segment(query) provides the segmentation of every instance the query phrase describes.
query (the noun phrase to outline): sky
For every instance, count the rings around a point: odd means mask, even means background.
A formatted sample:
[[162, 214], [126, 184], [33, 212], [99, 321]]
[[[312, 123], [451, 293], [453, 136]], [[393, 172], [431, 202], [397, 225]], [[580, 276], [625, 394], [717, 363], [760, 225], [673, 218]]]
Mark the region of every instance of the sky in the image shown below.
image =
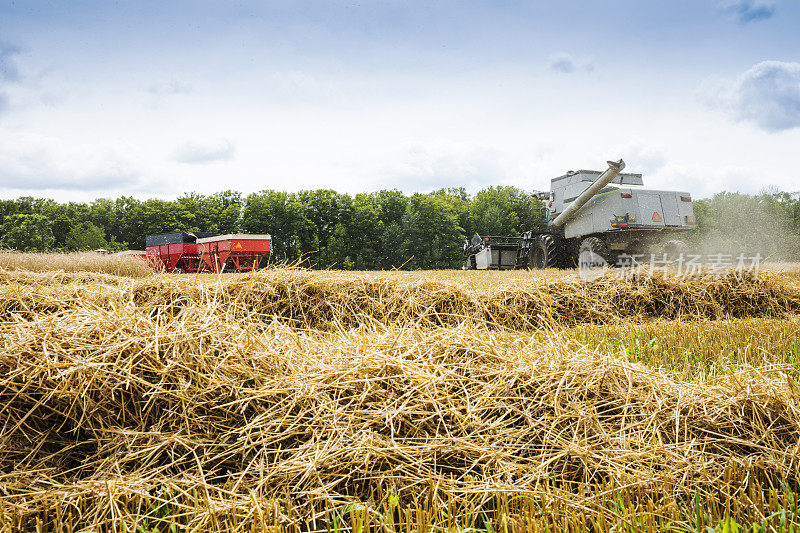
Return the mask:
[[800, 191], [800, 35], [799, 0], [687, 0], [523, 1], [319, 0], [155, 2], [0, 0], [0, 198], [33, 196], [85, 202], [100, 197], [174, 198], [188, 192], [330, 189], [353, 194], [395, 188], [408, 193], [463, 186], [471, 193], [492, 185], [512, 185], [528, 191], [548, 189], [550, 179], [574, 168], [604, 169], [606, 160], [624, 158], [628, 171], [643, 173], [646, 185], [687, 191], [699, 199], [723, 190], [757, 193], [767, 188]]

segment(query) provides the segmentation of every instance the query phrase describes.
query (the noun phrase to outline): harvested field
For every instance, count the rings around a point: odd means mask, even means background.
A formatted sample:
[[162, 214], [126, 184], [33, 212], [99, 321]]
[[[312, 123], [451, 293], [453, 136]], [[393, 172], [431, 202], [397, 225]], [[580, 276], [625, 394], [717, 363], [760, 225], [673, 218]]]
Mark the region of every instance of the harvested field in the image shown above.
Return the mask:
[[0, 522], [6, 530], [179, 531], [464, 531], [598, 530], [697, 531], [739, 523], [776, 528], [800, 520], [794, 493], [800, 479], [800, 418], [797, 341], [800, 284], [795, 277], [773, 272], [761, 276], [605, 278], [586, 284], [570, 273], [488, 273], [491, 283], [472, 273], [338, 273], [279, 269], [243, 276], [152, 276], [134, 279], [98, 274], [0, 272], [0, 391], [3, 425], [0, 431]]

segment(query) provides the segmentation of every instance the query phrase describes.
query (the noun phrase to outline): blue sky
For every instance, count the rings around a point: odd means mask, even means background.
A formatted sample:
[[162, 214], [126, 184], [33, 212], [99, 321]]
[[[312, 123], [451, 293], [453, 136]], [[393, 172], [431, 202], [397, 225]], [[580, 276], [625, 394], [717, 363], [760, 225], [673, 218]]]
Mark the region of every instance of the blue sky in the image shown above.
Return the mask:
[[601, 168], [605, 159], [625, 157], [630, 170], [644, 172], [648, 184], [689, 190], [699, 198], [723, 189], [756, 192], [768, 186], [800, 191], [795, 154], [800, 144], [800, 2], [785, 0], [547, 2], [297, 1], [263, 2], [0, 2], [0, 196], [10, 198], [24, 194], [85, 201], [101, 196], [173, 197], [188, 191], [330, 188], [353, 193], [388, 188], [418, 191], [461, 185], [472, 191], [491, 185], [514, 185], [528, 190], [547, 187], [549, 178], [574, 168]]

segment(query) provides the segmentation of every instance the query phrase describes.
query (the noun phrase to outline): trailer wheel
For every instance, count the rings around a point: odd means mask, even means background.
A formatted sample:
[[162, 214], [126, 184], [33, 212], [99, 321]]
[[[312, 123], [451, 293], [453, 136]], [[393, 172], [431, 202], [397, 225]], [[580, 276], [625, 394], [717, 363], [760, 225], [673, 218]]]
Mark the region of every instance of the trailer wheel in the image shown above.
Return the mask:
[[184, 270], [183, 269], [178, 267], [179, 268], [174, 268], [172, 271], [172, 273], [177, 274], [183, 274], [184, 272]]
[[528, 258], [528, 267], [531, 269], [539, 269], [554, 268], [559, 266], [558, 257], [558, 243], [555, 237], [549, 234], [544, 234], [537, 237], [530, 246]]
[[613, 264], [611, 255], [607, 245], [600, 237], [587, 237], [581, 241], [578, 253], [578, 265], [581, 267], [592, 267], [603, 266]]

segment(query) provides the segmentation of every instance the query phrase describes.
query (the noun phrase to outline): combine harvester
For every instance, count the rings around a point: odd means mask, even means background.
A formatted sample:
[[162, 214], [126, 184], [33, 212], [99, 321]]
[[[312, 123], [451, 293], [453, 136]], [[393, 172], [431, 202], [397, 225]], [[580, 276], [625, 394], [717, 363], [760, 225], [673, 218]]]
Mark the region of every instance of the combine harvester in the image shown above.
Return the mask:
[[[536, 193], [535, 198], [548, 201], [545, 211], [547, 230], [529, 230], [520, 237], [481, 236], [477, 234], [465, 244], [467, 259], [463, 269], [495, 269], [573, 267], [586, 257], [602, 258], [603, 262], [614, 265], [623, 254], [632, 257], [646, 253], [650, 246], [661, 243], [665, 235], [695, 229], [691, 195], [689, 193], [644, 188], [641, 174], [621, 173], [626, 164], [621, 160], [607, 162], [608, 168], [603, 172], [586, 170], [572, 171], [551, 180], [551, 191]], [[686, 246], [681, 240], [671, 240], [664, 243], [664, 253], [673, 260], [685, 252]]]
[[174, 232], [158, 235], [147, 235], [146, 240], [146, 251], [148, 259], [154, 264], [170, 273], [221, 272], [245, 272], [258, 270], [264, 257], [268, 256], [271, 250], [271, 236], [256, 234], [234, 234], [220, 235], [204, 232]]

